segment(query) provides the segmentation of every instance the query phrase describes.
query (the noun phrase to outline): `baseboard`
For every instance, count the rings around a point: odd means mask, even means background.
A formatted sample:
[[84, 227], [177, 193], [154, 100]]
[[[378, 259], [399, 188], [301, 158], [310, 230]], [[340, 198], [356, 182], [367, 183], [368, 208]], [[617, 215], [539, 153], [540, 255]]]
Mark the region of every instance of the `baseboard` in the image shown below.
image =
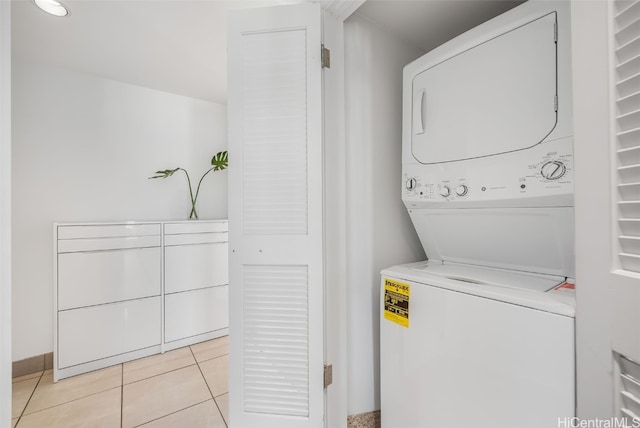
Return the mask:
[[14, 361], [12, 364], [12, 377], [14, 378], [54, 368], [53, 367], [53, 354], [51, 351], [50, 353], [39, 355], [18, 361]]
[[379, 410], [375, 411], [353, 415], [349, 415], [347, 419], [347, 428], [381, 428], [381, 414]]

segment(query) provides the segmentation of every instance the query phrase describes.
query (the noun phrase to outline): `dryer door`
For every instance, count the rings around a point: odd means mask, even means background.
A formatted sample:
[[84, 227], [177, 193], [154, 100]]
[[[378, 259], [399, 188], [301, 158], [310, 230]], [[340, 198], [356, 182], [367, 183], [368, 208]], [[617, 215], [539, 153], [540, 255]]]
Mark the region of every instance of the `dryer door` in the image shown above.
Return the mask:
[[417, 161], [424, 164], [440, 163], [489, 156], [529, 148], [542, 142], [555, 126], [557, 118], [556, 97], [556, 13], [553, 12], [478, 45], [423, 71], [413, 79], [412, 153]]

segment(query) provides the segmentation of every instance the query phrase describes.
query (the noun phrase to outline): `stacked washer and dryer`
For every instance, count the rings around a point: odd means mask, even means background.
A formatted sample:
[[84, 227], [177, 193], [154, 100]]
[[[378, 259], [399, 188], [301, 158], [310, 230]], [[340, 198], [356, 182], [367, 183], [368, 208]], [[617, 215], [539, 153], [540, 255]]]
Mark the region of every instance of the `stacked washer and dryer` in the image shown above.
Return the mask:
[[382, 272], [381, 301], [381, 411], [383, 428], [446, 428], [553, 427], [575, 415], [575, 339], [573, 156], [569, 1], [552, 2], [531, 0], [444, 44], [405, 67], [403, 90], [403, 174], [402, 197], [429, 260], [390, 268]]

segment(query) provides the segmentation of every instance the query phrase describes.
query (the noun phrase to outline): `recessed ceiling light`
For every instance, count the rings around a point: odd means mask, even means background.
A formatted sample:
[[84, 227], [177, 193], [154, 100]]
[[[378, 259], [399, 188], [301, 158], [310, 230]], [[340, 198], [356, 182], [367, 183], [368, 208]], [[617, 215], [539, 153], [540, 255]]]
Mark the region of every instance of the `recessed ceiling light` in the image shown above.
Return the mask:
[[62, 17], [66, 16], [70, 13], [67, 8], [59, 2], [55, 0], [34, 0], [36, 5], [41, 9], [46, 12], [50, 14], [55, 16]]

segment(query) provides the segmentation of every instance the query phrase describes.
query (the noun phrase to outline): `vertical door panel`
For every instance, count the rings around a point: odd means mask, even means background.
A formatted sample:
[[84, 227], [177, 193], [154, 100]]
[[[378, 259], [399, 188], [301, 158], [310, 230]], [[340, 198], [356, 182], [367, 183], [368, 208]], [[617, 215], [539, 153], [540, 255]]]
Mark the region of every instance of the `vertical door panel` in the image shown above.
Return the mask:
[[321, 427], [324, 419], [323, 376], [323, 242], [322, 203], [323, 199], [321, 113], [321, 17], [319, 4], [300, 5], [237, 11], [229, 16], [229, 150], [231, 162], [229, 182], [230, 308], [230, 422], [233, 427]]

